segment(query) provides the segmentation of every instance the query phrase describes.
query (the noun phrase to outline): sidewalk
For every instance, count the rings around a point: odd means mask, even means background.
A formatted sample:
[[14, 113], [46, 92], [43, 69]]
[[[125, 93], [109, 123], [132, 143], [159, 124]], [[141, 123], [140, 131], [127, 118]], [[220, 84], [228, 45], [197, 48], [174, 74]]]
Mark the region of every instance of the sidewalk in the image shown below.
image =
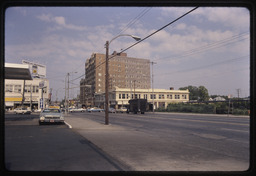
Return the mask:
[[123, 141], [124, 138], [130, 138], [130, 134], [126, 132], [130, 130], [119, 126], [108, 124], [110, 125], [106, 125], [103, 123], [96, 122], [85, 117], [84, 118], [73, 116], [71, 114], [67, 116], [65, 116], [65, 121], [68, 125], [72, 126], [72, 130], [73, 130], [78, 133], [89, 141], [95, 145], [101, 150], [108, 154], [109, 157], [113, 159], [111, 160], [118, 165], [126, 171], [135, 170], [132, 166], [123, 160], [119, 153], [119, 151], [116, 147], [120, 149], [123, 146], [119, 144], [121, 143], [125, 143], [126, 139]]

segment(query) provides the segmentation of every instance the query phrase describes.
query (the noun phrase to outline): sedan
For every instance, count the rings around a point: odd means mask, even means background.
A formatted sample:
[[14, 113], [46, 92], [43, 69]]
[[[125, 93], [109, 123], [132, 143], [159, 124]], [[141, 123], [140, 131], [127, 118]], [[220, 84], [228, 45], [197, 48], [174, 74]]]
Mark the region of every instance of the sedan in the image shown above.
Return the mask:
[[17, 108], [13, 111], [17, 114], [31, 114], [31, 111], [26, 108]]
[[95, 107], [93, 108], [89, 108], [88, 107], [87, 112], [103, 112], [105, 110], [100, 108]]
[[70, 109], [71, 114], [73, 112], [85, 112], [86, 110], [87, 109], [79, 108], [77, 109]]
[[54, 109], [48, 108], [50, 109], [45, 109], [40, 113], [39, 124], [40, 126], [43, 123], [64, 123], [64, 117], [60, 109]]

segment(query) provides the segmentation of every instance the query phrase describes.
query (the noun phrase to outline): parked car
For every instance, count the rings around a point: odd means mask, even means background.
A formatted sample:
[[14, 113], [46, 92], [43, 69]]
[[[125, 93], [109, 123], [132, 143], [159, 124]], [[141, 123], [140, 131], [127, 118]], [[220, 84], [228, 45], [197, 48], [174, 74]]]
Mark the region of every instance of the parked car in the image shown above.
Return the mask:
[[85, 112], [86, 110], [87, 109], [79, 108], [77, 109], [70, 109], [71, 114], [73, 112]]
[[109, 113], [116, 113], [116, 109], [112, 108], [109, 108]]
[[40, 125], [44, 123], [64, 123], [64, 117], [60, 109], [48, 108], [50, 109], [45, 109], [40, 113], [39, 124]]
[[31, 114], [31, 111], [26, 108], [16, 108], [15, 110], [14, 108], [14, 113], [19, 114]]
[[126, 113], [127, 112], [127, 108], [125, 107], [121, 107], [120, 109], [116, 109], [116, 112], [121, 113]]
[[41, 112], [41, 109], [34, 109], [34, 112], [38, 113]]
[[104, 109], [99, 108], [95, 107], [91, 108], [89, 108], [88, 107], [87, 112], [104, 112]]

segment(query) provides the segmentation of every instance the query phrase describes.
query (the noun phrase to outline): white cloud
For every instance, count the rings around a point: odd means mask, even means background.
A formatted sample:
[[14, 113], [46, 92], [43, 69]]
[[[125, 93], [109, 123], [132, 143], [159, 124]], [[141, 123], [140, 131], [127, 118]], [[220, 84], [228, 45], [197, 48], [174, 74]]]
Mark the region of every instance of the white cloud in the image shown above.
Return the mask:
[[[230, 27], [237, 30], [241, 29], [249, 24], [249, 13], [248, 9], [239, 7], [240, 8], [232, 7], [200, 7], [196, 9], [196, 10], [189, 14], [189, 16], [193, 16], [198, 18], [196, 19], [201, 22], [203, 18], [204, 19], [208, 21], [213, 22], [217, 24], [222, 24], [223, 26]], [[161, 8], [162, 12], [163, 15], [168, 16], [175, 16], [176, 18], [184, 14], [190, 10], [193, 9], [188, 7], [180, 8], [170, 8], [164, 7], [166, 8]]]
[[53, 18], [57, 24], [62, 25], [66, 25], [65, 20], [65, 18], [60, 16], [61, 17], [55, 17]]
[[50, 14], [43, 14], [39, 16], [36, 17], [39, 19], [46, 22], [51, 22], [52, 20], [52, 18]]
[[70, 24], [67, 24], [66, 21], [65, 17], [61, 16], [53, 16], [50, 14], [43, 14], [39, 16], [36, 17], [39, 19], [45, 22], [51, 22], [57, 25], [55, 26], [53, 26], [49, 27], [49, 30], [52, 31], [63, 29], [68, 29], [72, 30], [81, 31], [88, 29], [87, 28], [86, 26], [82, 26]]

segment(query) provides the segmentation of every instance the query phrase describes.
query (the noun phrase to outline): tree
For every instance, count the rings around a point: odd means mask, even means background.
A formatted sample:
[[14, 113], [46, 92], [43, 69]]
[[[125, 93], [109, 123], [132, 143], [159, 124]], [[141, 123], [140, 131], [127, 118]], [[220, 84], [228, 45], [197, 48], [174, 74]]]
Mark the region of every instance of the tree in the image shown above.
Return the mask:
[[190, 86], [184, 87], [179, 88], [179, 90], [186, 90], [188, 89], [190, 93], [189, 95], [189, 99], [192, 100], [204, 101], [208, 101], [209, 100], [209, 96], [208, 91], [204, 86], [195, 87], [197, 86], [188, 85]]
[[190, 85], [186, 87], [182, 87], [178, 89], [181, 90], [187, 90], [188, 89], [190, 93], [189, 94], [189, 99], [192, 100], [198, 100], [199, 94], [198, 88], [195, 86]]
[[204, 86], [199, 86], [198, 90], [199, 94], [198, 92], [199, 96], [199, 101], [208, 101], [209, 100], [209, 96], [208, 91]]

